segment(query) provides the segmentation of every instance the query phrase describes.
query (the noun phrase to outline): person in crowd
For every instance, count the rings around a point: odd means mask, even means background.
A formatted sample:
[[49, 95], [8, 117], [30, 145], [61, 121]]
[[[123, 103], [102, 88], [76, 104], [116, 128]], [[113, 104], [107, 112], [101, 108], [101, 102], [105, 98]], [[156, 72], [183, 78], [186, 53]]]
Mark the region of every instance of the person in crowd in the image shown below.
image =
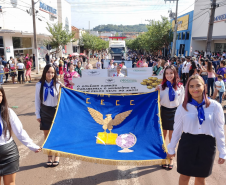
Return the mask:
[[180, 175], [179, 180], [179, 185], [188, 185], [191, 176], [195, 178], [195, 184], [205, 185], [205, 178], [211, 175], [215, 157], [216, 151], [216, 142], [218, 149], [219, 153], [219, 157], [218, 164], [224, 164], [226, 157], [225, 140], [224, 129], [225, 119], [223, 110], [220, 104], [214, 100], [208, 99], [204, 88], [205, 84], [201, 76], [197, 75], [192, 75], [188, 80], [186, 85], [185, 94], [185, 98], [183, 104], [178, 107], [176, 111], [175, 118], [174, 129], [170, 143], [168, 146], [168, 158], [175, 157], [175, 149], [179, 140], [179, 144], [177, 152], [177, 171]]
[[128, 67], [125, 66], [125, 62], [123, 62], [125, 61], [121, 62], [121, 67], [122, 69], [126, 69]]
[[75, 70], [80, 76], [81, 78], [82, 76], [82, 70], [84, 69], [81, 65], [81, 61], [78, 61], [77, 65], [75, 69]]
[[36, 66], [35, 65], [35, 54], [33, 54], [32, 58], [33, 62], [32, 60], [33, 66], [34, 70]]
[[189, 77], [193, 75], [198, 74], [196, 62], [195, 64], [195, 61], [191, 60], [191, 65], [189, 71]]
[[4, 67], [5, 79], [5, 83], [9, 82], [8, 81], [8, 78], [10, 71], [9, 63], [7, 62], [6, 66]]
[[[98, 69], [102, 69], [102, 64], [99, 59], [96, 64], [96, 68]], [[101, 60], [102, 60], [102, 59], [101, 58]]]
[[1, 61], [3, 66], [6, 67], [7, 62], [4, 57], [3, 55], [2, 57], [2, 61]]
[[178, 74], [181, 81], [182, 79], [182, 71], [183, 63], [185, 60], [183, 57], [180, 62], [178, 64]]
[[[208, 88], [208, 94], [209, 98], [211, 96], [213, 96], [214, 92], [214, 86], [215, 76], [215, 72], [211, 61], [207, 60], [208, 61], [207, 68], [208, 78], [207, 82]], [[211, 88], [211, 92], [210, 94], [210, 90]]]
[[[25, 74], [26, 78], [26, 83], [29, 83], [27, 82], [31, 83], [31, 71], [32, 65], [31, 61], [28, 60], [28, 58], [26, 58], [26, 76]], [[28, 80], [28, 76], [30, 80], [29, 82]]]
[[64, 75], [64, 85], [69, 88], [73, 89], [74, 83], [72, 82], [72, 78], [80, 78], [80, 77], [79, 73], [74, 70], [74, 67], [72, 63], [69, 63], [68, 65], [69, 71], [67, 71]]
[[206, 85], [208, 80], [208, 75], [207, 70], [208, 60], [199, 59], [199, 60], [201, 63], [201, 67], [200, 74], [203, 79]]
[[144, 57], [141, 64], [140, 63], [140, 67], [148, 67], [148, 64], [146, 63], [147, 59]]
[[[168, 130], [169, 141], [171, 141], [174, 125], [174, 120], [175, 114], [177, 107], [183, 103], [184, 97], [184, 89], [183, 85], [177, 82], [177, 77], [178, 75], [176, 69], [173, 65], [171, 65], [166, 67], [164, 71], [162, 84], [159, 86], [157, 86], [156, 90], [160, 90], [160, 95], [161, 115], [162, 125], [164, 138], [166, 141], [167, 132]], [[165, 164], [162, 165], [163, 168], [167, 168], [171, 170], [173, 167], [173, 160], [171, 157], [170, 160], [171, 160], [169, 165]]]
[[113, 60], [110, 60], [110, 63], [107, 69], [114, 69], [114, 67]]
[[63, 63], [61, 61], [59, 64], [59, 74], [61, 80], [63, 76]]
[[212, 63], [213, 66], [215, 70], [216, 73], [217, 71], [220, 66], [220, 62], [218, 58], [216, 57], [214, 57]]
[[223, 93], [224, 95], [225, 89], [225, 84], [223, 80], [223, 76], [222, 75], [218, 75], [217, 79], [219, 80], [215, 82], [216, 88], [219, 93], [219, 103], [222, 103]]
[[119, 65], [117, 67], [117, 72], [113, 74], [112, 78], [113, 77], [124, 77], [126, 76], [122, 73], [121, 72], [122, 67]]
[[160, 72], [163, 68], [161, 65], [162, 63], [161, 59], [158, 59], [157, 65], [153, 67], [153, 76], [158, 76]]
[[189, 79], [189, 70], [191, 65], [190, 58], [191, 57], [186, 57], [186, 60], [183, 62], [182, 67], [182, 74], [183, 84], [185, 87], [188, 77]]
[[9, 63], [10, 69], [10, 75], [12, 78], [13, 85], [14, 84], [18, 83], [16, 82], [15, 81], [15, 77], [17, 76], [16, 72], [16, 68], [15, 61], [13, 58], [11, 63]]
[[85, 69], [93, 69], [93, 65], [91, 64], [89, 59], [87, 59], [87, 66], [86, 64]]
[[114, 62], [116, 63], [113, 63], [115, 69], [117, 69], [118, 63]]
[[139, 59], [136, 64], [137, 69], [138, 68], [141, 67], [142, 62], [142, 58], [140, 56]]
[[0, 61], [0, 84], [1, 86], [4, 82], [3, 83], [4, 70], [4, 64], [3, 66], [2, 62], [4, 60]]
[[[50, 129], [55, 113], [59, 95], [60, 90], [60, 86], [61, 86], [59, 82], [57, 82], [57, 77], [55, 67], [54, 65], [50, 63], [45, 66], [40, 81], [36, 84], [35, 103], [36, 112], [35, 112], [37, 120], [40, 124], [40, 130], [43, 130], [44, 134], [44, 141], [47, 137]], [[59, 165], [59, 157], [55, 155], [54, 161], [52, 156], [50, 155], [49, 154], [47, 164], [46, 162], [47, 167], [50, 167]]]
[[[18, 75], [18, 81], [20, 84], [25, 82], [24, 75], [25, 66], [24, 65], [19, 58], [17, 65]], [[22, 82], [21, 80], [22, 77]]]
[[49, 64], [50, 62], [50, 58], [48, 53], [47, 52], [45, 56], [46, 64]]
[[19, 154], [18, 149], [15, 142], [12, 137], [13, 133], [17, 138], [18, 140], [31, 150], [35, 152], [36, 153], [41, 151], [41, 148], [35, 144], [33, 142], [30, 138], [27, 133], [23, 128], [23, 126], [15, 112], [10, 108], [9, 108], [6, 96], [3, 88], [0, 84], [0, 115], [1, 113], [0, 122], [0, 168], [1, 166], [0, 180], [1, 182], [1, 177], [3, 177], [3, 181], [5, 185], [15, 185], [16, 174], [19, 170]]

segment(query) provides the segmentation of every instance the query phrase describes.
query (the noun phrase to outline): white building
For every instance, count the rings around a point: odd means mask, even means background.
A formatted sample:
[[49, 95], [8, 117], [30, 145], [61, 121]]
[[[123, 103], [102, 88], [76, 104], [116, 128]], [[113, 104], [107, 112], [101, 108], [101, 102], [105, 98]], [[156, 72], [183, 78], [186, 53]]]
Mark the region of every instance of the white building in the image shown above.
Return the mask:
[[[33, 32], [33, 22], [31, 10], [31, 0], [27, 0], [19, 1], [12, 0], [8, 2], [6, 1], [0, 1], [0, 5], [2, 8], [2, 12], [0, 12], [0, 54], [5, 56], [7, 61], [11, 57], [9, 56], [16, 57], [22, 54], [26, 55], [27, 54], [31, 55], [34, 53]], [[50, 24], [54, 24], [58, 22], [63, 23], [63, 27], [64, 27], [71, 31], [71, 9], [70, 4], [65, 1], [67, 0], [44, 0], [40, 1], [36, 1], [35, 7], [36, 11], [36, 27], [38, 51], [38, 59], [44, 58], [45, 54], [47, 53], [47, 49], [44, 45], [44, 40], [47, 40], [50, 35], [46, 28], [47, 26], [47, 22]], [[65, 54], [72, 53], [72, 42], [64, 48]]]
[[[208, 1], [197, 1], [195, 2], [193, 19], [192, 34], [192, 39], [191, 44], [193, 52], [196, 50], [201, 50], [205, 51], [206, 47], [207, 36], [208, 28], [209, 24], [210, 14], [211, 1], [207, 0]], [[218, 52], [222, 53], [225, 49], [226, 52], [226, 6], [222, 4], [222, 0], [217, 0], [217, 4], [218, 2], [220, 7], [216, 8], [215, 15], [215, 20], [213, 30], [212, 40], [211, 47], [211, 52]]]

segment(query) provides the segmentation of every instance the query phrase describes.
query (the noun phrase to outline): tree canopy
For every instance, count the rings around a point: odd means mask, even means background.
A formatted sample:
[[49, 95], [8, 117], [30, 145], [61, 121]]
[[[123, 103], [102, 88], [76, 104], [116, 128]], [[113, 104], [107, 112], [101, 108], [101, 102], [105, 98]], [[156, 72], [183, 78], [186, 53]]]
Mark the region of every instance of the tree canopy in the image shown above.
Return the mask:
[[45, 45], [51, 45], [52, 49], [56, 49], [56, 53], [60, 52], [62, 48], [70, 42], [74, 42], [77, 40], [75, 39], [74, 38], [75, 34], [73, 33], [69, 33], [69, 31], [63, 28], [63, 27], [62, 23], [58, 23], [51, 25], [48, 23], [46, 24], [49, 26], [45, 28], [51, 33], [51, 35], [48, 40], [45, 40]]
[[145, 33], [139, 35], [136, 39], [132, 40], [126, 40], [126, 46], [131, 49], [136, 50], [140, 50], [150, 52], [156, 51], [161, 49], [164, 47], [168, 47], [171, 43], [173, 40], [173, 35], [170, 21], [166, 17], [162, 17], [162, 20], [160, 21], [153, 21], [155, 20], [150, 21], [150, 23], [147, 27], [148, 31]]
[[145, 24], [133, 25], [117, 25], [110, 24], [106, 25], [100, 25], [93, 28], [93, 31], [110, 32], [110, 31], [123, 32], [147, 32], [148, 30]]
[[88, 33], [84, 33], [80, 39], [79, 40], [79, 45], [84, 47], [84, 49], [86, 49], [90, 51], [92, 50], [93, 51], [101, 51], [107, 49], [109, 46], [109, 42], [105, 41], [98, 37], [90, 34]]

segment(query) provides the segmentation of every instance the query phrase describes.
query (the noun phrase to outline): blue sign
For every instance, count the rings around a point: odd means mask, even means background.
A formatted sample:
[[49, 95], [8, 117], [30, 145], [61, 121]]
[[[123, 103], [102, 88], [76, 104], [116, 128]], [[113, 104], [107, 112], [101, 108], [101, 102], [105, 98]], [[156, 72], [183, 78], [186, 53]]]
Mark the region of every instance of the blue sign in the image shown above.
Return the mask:
[[56, 16], [56, 12], [57, 10], [49, 6], [44, 3], [40, 2], [40, 7], [39, 8], [48, 12], [51, 14], [55, 14]]
[[225, 14], [215, 17], [214, 21], [221, 21], [226, 19], [226, 14]]

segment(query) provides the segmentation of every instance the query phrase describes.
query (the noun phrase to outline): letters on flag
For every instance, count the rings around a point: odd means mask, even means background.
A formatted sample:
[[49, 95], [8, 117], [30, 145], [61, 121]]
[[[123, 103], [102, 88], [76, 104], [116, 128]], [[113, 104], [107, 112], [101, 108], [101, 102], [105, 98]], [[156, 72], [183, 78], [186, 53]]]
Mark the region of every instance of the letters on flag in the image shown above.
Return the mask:
[[163, 138], [160, 116], [159, 103], [159, 95], [157, 91], [149, 93], [136, 95], [121, 95], [99, 94], [86, 93], [73, 90], [66, 88], [62, 88], [57, 109], [49, 135], [43, 145], [44, 152], [53, 154], [64, 157], [75, 158], [81, 160], [97, 163], [119, 165], [143, 165], [160, 164], [166, 160], [166, 147]]

